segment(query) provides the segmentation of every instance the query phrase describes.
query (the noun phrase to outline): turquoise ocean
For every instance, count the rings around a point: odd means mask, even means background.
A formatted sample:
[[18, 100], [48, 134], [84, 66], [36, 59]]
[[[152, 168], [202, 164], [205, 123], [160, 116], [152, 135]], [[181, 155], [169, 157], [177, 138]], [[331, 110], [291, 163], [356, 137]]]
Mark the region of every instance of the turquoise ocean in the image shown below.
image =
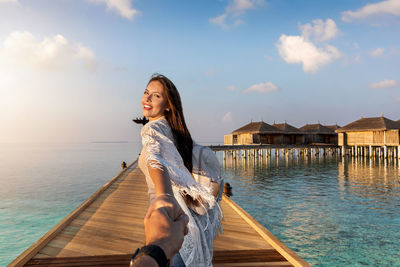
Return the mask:
[[[400, 192], [400, 170], [398, 162], [394, 160], [381, 161], [364, 159], [346, 159], [331, 157], [297, 158], [274, 158], [258, 160], [223, 160], [222, 155], [218, 153], [224, 178], [233, 186], [233, 199], [277, 237], [313, 266], [400, 266]], [[5, 266], [121, 170], [121, 161], [129, 163], [136, 159], [140, 150], [140, 143], [72, 143], [67, 144], [0, 144], [0, 266]]]

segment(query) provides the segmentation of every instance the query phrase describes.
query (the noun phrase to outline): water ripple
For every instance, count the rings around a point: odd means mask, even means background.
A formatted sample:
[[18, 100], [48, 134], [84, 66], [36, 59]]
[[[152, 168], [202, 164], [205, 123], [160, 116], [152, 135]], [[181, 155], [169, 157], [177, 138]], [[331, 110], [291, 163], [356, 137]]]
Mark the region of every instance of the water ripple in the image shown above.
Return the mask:
[[399, 168], [397, 162], [381, 162], [362, 160], [346, 160], [329, 158], [303, 161], [299, 160], [283, 159], [259, 162], [249, 161], [238, 161], [233, 164], [227, 161], [223, 164], [223, 176], [233, 187], [234, 196], [232, 198], [287, 245], [314, 266], [359, 266], [363, 265], [380, 266], [400, 266], [400, 195]]

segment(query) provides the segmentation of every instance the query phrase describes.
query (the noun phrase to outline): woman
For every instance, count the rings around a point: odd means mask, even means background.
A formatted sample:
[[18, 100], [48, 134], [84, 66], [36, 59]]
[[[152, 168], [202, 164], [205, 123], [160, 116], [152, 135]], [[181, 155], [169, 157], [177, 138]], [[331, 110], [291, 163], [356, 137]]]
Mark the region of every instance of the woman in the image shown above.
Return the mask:
[[143, 114], [149, 121], [143, 128], [141, 133], [143, 148], [139, 160], [139, 166], [145, 175], [151, 203], [155, 198], [164, 198], [166, 203], [177, 202], [189, 217], [189, 233], [185, 237], [182, 247], [172, 261], [174, 266], [212, 266], [213, 241], [217, 233], [217, 229], [221, 226], [215, 197], [211, 189], [196, 182], [191, 174], [193, 168], [192, 153], [194, 143], [185, 123], [180, 96], [175, 86], [169, 79], [162, 75], [157, 74], [152, 76], [145, 90], [141, 101]]

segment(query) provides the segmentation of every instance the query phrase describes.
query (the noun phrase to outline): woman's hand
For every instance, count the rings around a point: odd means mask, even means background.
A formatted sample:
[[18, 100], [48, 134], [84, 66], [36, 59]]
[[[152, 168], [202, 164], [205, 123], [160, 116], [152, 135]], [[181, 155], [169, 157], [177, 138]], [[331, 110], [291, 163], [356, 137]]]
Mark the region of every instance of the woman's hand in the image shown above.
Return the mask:
[[[183, 242], [184, 236], [188, 233], [187, 226], [189, 219], [187, 215], [183, 213], [178, 217], [174, 219], [170, 217], [168, 209], [166, 206], [158, 208], [153, 207], [152, 211], [145, 220], [145, 227], [146, 245], [152, 244], [157, 245], [162, 248], [168, 258], [171, 259], [179, 250]], [[154, 204], [158, 205], [162, 205], [161, 200], [155, 200]]]
[[144, 223], [146, 224], [146, 222], [153, 211], [160, 208], [163, 208], [168, 215], [172, 220], [176, 220], [184, 213], [182, 209], [173, 195], [169, 194], [161, 194], [159, 195], [158, 195], [149, 208], [144, 219]]

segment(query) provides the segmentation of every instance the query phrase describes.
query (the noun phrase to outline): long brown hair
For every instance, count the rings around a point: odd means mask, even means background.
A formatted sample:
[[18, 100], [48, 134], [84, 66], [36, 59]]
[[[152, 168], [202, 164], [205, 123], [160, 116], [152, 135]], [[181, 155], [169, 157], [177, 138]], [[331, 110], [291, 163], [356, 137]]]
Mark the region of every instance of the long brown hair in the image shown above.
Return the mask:
[[163, 90], [168, 104], [169, 110], [164, 113], [165, 116], [171, 128], [177, 149], [181, 156], [183, 160], [185, 166], [191, 173], [193, 166], [192, 161], [192, 157], [193, 141], [190, 134], [185, 122], [181, 100], [179, 93], [175, 85], [168, 78], [163, 75], [157, 73], [153, 74], [148, 84], [154, 81], [160, 82], [163, 86]]

